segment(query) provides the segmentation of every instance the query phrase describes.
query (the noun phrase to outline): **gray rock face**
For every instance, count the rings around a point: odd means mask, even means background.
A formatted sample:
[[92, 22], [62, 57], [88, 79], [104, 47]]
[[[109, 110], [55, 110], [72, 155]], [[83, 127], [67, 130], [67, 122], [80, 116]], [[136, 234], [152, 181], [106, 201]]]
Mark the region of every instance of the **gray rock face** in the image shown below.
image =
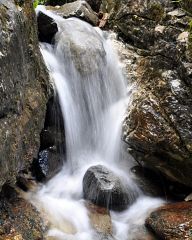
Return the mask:
[[37, 36], [35, 14], [30, 0], [25, 1], [25, 3], [16, 6], [13, 0], [8, 1], [0, 0], [0, 70], [0, 134], [1, 138], [0, 143], [0, 188], [7, 181], [15, 181], [15, 177], [19, 171], [28, 168], [34, 156], [37, 156], [37, 152], [39, 147], [40, 133], [43, 126], [47, 100], [49, 92], [48, 76], [41, 57], [38, 45], [38, 40]]
[[99, 20], [96, 13], [92, 10], [89, 4], [85, 1], [79, 1], [81, 0], [70, 3], [67, 3], [59, 7], [47, 7], [47, 8], [56, 14], [64, 18], [76, 17], [81, 19], [93, 25], [93, 26], [97, 26], [99, 21]]
[[192, 45], [189, 32], [186, 31], [190, 18], [178, 5], [172, 2], [159, 0], [143, 1], [130, 1], [126, 0], [118, 3], [116, 7], [117, 11], [111, 15], [110, 22], [124, 39], [128, 44], [127, 49], [128, 58], [132, 63], [127, 62], [128, 76], [136, 85], [136, 90], [133, 95], [132, 105], [128, 109], [126, 118], [124, 122], [123, 136], [124, 140], [128, 143], [133, 154], [139, 161], [147, 163], [151, 167], [161, 171], [172, 180], [180, 182], [192, 187], [192, 161], [191, 157], [192, 151], [192, 93], [191, 89], [192, 83], [191, 73], [192, 63]]
[[[67, 3], [75, 2], [75, 0], [48, 0], [46, 3], [46, 5], [55, 6], [60, 6]], [[95, 12], [98, 12], [100, 8], [100, 6], [102, 2], [102, 0], [86, 0], [86, 1], [91, 7]]]
[[126, 209], [128, 205], [131, 201], [129, 198], [128, 190], [127, 189], [123, 184], [120, 178], [113, 173], [113, 172], [109, 170], [105, 167], [101, 165], [97, 165], [97, 166], [90, 167], [85, 174], [83, 180], [83, 191], [85, 199], [89, 200], [94, 203], [100, 206], [103, 206], [109, 209], [117, 210], [121, 210]]

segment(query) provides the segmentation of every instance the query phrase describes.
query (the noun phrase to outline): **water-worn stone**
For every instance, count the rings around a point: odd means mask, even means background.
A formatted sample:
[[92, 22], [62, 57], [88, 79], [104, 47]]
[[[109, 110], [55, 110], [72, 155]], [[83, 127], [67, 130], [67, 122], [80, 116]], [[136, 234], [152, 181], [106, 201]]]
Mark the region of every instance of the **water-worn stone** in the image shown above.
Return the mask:
[[98, 206], [88, 202], [85, 203], [85, 204], [88, 210], [89, 214], [90, 221], [93, 228], [99, 233], [101, 233], [107, 236], [110, 236], [112, 233], [112, 224], [109, 211], [105, 208], [101, 207], [98, 207]]
[[36, 29], [36, 19], [31, 0], [24, 1], [17, 4], [12, 0], [8, 1], [0, 0], [0, 70], [0, 137], [0, 189], [5, 181], [15, 181], [17, 173], [21, 170], [28, 168], [38, 151], [40, 138], [39, 136], [43, 126], [46, 108], [46, 103], [49, 96], [49, 78], [40, 54]]
[[97, 166], [90, 167], [85, 174], [83, 180], [83, 188], [84, 198], [96, 204], [96, 205], [103, 206], [109, 209], [118, 210], [126, 209], [128, 205], [131, 201], [129, 198], [129, 195], [127, 187], [123, 185], [122, 180], [111, 171], [105, 167], [101, 165], [97, 165]]
[[[96, 30], [93, 35], [88, 32], [93, 30], [89, 24], [80, 22], [80, 20], [76, 19], [69, 19], [61, 25], [63, 26], [62, 32], [57, 34], [55, 38], [56, 44], [55, 46], [60, 49], [61, 56], [65, 57], [66, 60], [71, 59], [71, 61], [68, 61], [69, 67], [70, 70], [72, 66], [70, 64], [72, 61], [80, 75], [87, 79], [87, 76], [91, 75], [97, 72], [100, 74], [102, 66], [106, 64], [106, 53], [103, 45], [102, 38]], [[70, 28], [73, 28], [73, 34], [69, 33]], [[92, 68], [90, 68], [90, 61], [93, 61]], [[58, 41], [62, 36], [62, 44]], [[71, 72], [67, 72], [68, 76], [70, 77]], [[90, 59], [90, 55], [93, 57]]]
[[47, 9], [52, 11], [54, 13], [64, 18], [76, 17], [81, 19], [93, 25], [93, 26], [97, 26], [99, 21], [97, 14], [92, 10], [89, 4], [85, 1], [79, 1], [81, 0], [65, 4], [59, 7], [48, 7], [47, 5]]
[[171, 179], [192, 187], [192, 160], [191, 156], [192, 152], [192, 110], [191, 106], [192, 102], [192, 93], [191, 89], [192, 83], [191, 73], [192, 61], [191, 40], [190, 35], [186, 30], [190, 21], [190, 17], [180, 9], [177, 9], [178, 4], [168, 1], [161, 0], [141, 1], [122, 0], [115, 5], [116, 11], [111, 14], [109, 22], [124, 40], [128, 43], [125, 48], [127, 49], [127, 59], [131, 56], [130, 61], [127, 60], [128, 77], [135, 83], [135, 90], [132, 95], [132, 104], [128, 108], [127, 115], [124, 122], [123, 131], [123, 139], [127, 143], [132, 153], [137, 160], [145, 163], [152, 168], [159, 170]]
[[187, 240], [192, 239], [192, 202], [178, 202], [180, 203], [168, 204], [152, 212], [148, 219], [146, 221], [146, 226], [153, 230], [156, 235], [162, 239], [171, 240], [178, 240], [185, 239]]
[[43, 224], [43, 222], [40, 215], [34, 207], [29, 203], [25, 200], [19, 196], [13, 188], [9, 186], [3, 186], [3, 188], [0, 197], [0, 240], [36, 240], [43, 239], [43, 234], [45, 230]]

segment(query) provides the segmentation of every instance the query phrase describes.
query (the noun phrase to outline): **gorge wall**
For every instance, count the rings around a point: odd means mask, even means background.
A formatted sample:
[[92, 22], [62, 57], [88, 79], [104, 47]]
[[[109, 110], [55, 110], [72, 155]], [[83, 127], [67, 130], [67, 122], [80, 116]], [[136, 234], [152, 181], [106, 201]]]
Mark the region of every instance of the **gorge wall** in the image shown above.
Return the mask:
[[136, 90], [134, 94], [131, 109], [129, 109], [124, 123], [124, 133], [123, 137], [130, 147], [135, 158], [151, 167], [159, 170], [174, 181], [178, 181], [192, 187], [192, 178], [191, 174], [192, 166], [192, 110], [191, 106], [192, 100], [191, 76], [192, 59], [190, 27], [191, 16], [190, 13], [185, 11], [184, 1], [180, 4], [173, 3], [173, 1], [150, 1], [123, 1], [117, 5], [115, 11], [111, 14], [111, 18], [110, 22], [126, 43], [129, 50], [130, 60], [132, 57], [132, 68], [128, 70], [129, 79], [133, 81], [136, 86]]
[[43, 127], [47, 101], [50, 93], [49, 78], [39, 50], [35, 14], [30, 0], [25, 1], [1, 0], [0, 5], [0, 70], [0, 133], [1, 137], [0, 144], [0, 189], [5, 182], [14, 183], [17, 175], [20, 171], [28, 169], [34, 157], [38, 154], [40, 134]]

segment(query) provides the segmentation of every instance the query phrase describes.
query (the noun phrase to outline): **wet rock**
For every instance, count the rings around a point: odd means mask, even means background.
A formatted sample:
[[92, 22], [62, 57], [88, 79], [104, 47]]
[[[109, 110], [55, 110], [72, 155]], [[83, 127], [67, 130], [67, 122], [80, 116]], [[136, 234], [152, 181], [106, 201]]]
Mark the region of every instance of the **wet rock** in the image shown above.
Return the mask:
[[0, 1], [0, 34], [1, 38], [0, 47], [0, 103], [0, 133], [1, 137], [0, 144], [0, 188], [7, 181], [15, 182], [16, 176], [20, 170], [27, 169], [38, 152], [40, 139], [39, 136], [43, 126], [46, 108], [46, 103], [49, 96], [51, 87], [48, 82], [49, 78], [39, 50], [38, 38], [36, 30], [36, 17], [32, 6], [31, 1], [26, 1], [18, 7], [13, 0], [7, 1]]
[[57, 25], [52, 18], [48, 16], [42, 12], [40, 11], [38, 14], [37, 18], [38, 26], [39, 36], [39, 40], [42, 42], [52, 43], [54, 36], [57, 33], [58, 29]]
[[84, 1], [76, 1], [74, 2], [65, 4], [59, 7], [46, 7], [54, 13], [64, 18], [76, 17], [81, 19], [93, 25], [93, 26], [97, 26], [99, 21], [97, 14], [93, 11], [88, 3]]
[[43, 239], [43, 234], [45, 230], [43, 224], [43, 222], [40, 215], [34, 207], [29, 203], [18, 195], [16, 191], [11, 187], [7, 185], [4, 185], [1, 193], [0, 200], [0, 240], [36, 240]]
[[141, 6], [140, 1], [134, 1], [122, 0], [115, 6], [117, 10], [109, 17], [109, 24], [112, 25], [119, 35], [127, 44], [122, 54], [127, 54], [127, 59], [126, 67], [129, 71], [128, 75], [134, 83], [135, 88], [132, 95], [131, 105], [128, 107], [126, 117], [123, 126], [123, 137], [134, 157], [139, 161], [146, 164], [150, 167], [160, 171], [170, 179], [192, 187], [192, 163], [191, 159], [192, 147], [192, 120], [191, 116], [192, 112], [191, 105], [192, 101], [191, 82], [191, 72], [192, 62], [190, 34], [186, 31], [190, 18], [188, 14], [183, 12], [180, 8], [177, 9], [175, 4], [167, 1], [144, 1]]
[[61, 169], [63, 165], [63, 161], [65, 154], [65, 136], [64, 123], [61, 111], [59, 104], [58, 98], [56, 96], [50, 98], [47, 104], [47, 109], [45, 119], [44, 128], [40, 135], [40, 147], [39, 151], [38, 158], [34, 158], [32, 166], [32, 171], [35, 178], [40, 181], [49, 179], [55, 175]]
[[[102, 66], [106, 66], [106, 53], [103, 45], [102, 38], [99, 33], [95, 30], [90, 35], [88, 31], [93, 31], [92, 27], [86, 23], [82, 24], [78, 19], [69, 19], [63, 23], [63, 30], [60, 34], [56, 35], [55, 42], [56, 40], [56, 46], [61, 53], [61, 55], [67, 59], [71, 59], [71, 61], [68, 61], [69, 66], [68, 69], [74, 68], [70, 62], [72, 62], [75, 66], [76, 70], [80, 76], [78, 77], [83, 77], [83, 79], [88, 80], [89, 75], [93, 75], [95, 73], [100, 74]], [[73, 28], [73, 34], [70, 34], [69, 29]], [[66, 71], [66, 74], [70, 77], [71, 73]], [[62, 38], [62, 44], [58, 41]], [[90, 63], [92, 67], [90, 69]], [[94, 45], [92, 44], [94, 41]]]
[[97, 205], [105, 207], [109, 209], [117, 210], [121, 210], [126, 209], [128, 205], [131, 201], [129, 197], [128, 189], [124, 186], [120, 178], [117, 176], [111, 171], [105, 167], [101, 165], [97, 165], [97, 166], [90, 167], [85, 174], [83, 180], [83, 188], [84, 198], [88, 200], [89, 200]]
[[190, 202], [178, 202], [180, 203], [168, 204], [152, 212], [148, 219], [146, 221], [146, 225], [151, 229], [152, 229], [157, 236], [162, 239], [173, 240], [187, 239], [191, 239], [192, 235], [192, 203]]
[[148, 196], [155, 197], [165, 196], [166, 194], [166, 189], [165, 185], [166, 183], [162, 176], [160, 174], [156, 173], [149, 169], [144, 167], [136, 166], [131, 169], [131, 176], [136, 183], [139, 188], [141, 189], [144, 194]]
[[34, 175], [38, 181], [48, 180], [49, 179], [55, 175], [61, 170], [61, 166], [63, 165], [63, 155], [57, 153], [56, 148], [55, 150], [54, 148], [55, 147], [40, 151], [39, 154], [38, 158], [33, 161], [32, 171]]
[[91, 224], [95, 230], [99, 233], [101, 233], [107, 236], [108, 234], [108, 236], [112, 234], [112, 225], [110, 216], [109, 211], [105, 208], [99, 207], [91, 203], [87, 202], [86, 205], [87, 208], [89, 212], [89, 215]]

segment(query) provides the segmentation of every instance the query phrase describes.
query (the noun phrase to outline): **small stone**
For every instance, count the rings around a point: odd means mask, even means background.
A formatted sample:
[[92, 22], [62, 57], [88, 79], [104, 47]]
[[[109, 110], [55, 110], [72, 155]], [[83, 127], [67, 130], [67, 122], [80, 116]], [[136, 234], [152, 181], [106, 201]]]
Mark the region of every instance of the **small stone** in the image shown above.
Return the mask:
[[159, 25], [158, 24], [155, 28], [155, 31], [158, 32], [163, 33], [165, 28], [165, 26]]
[[187, 32], [183, 32], [180, 34], [179, 35], [177, 39], [178, 41], [183, 42], [188, 42], [189, 34], [189, 32], [185, 31]]
[[166, 13], [171, 16], [182, 17], [186, 15], [186, 13], [181, 9], [178, 9], [174, 10], [170, 12]]
[[185, 199], [185, 201], [192, 201], [192, 193], [188, 195]]

